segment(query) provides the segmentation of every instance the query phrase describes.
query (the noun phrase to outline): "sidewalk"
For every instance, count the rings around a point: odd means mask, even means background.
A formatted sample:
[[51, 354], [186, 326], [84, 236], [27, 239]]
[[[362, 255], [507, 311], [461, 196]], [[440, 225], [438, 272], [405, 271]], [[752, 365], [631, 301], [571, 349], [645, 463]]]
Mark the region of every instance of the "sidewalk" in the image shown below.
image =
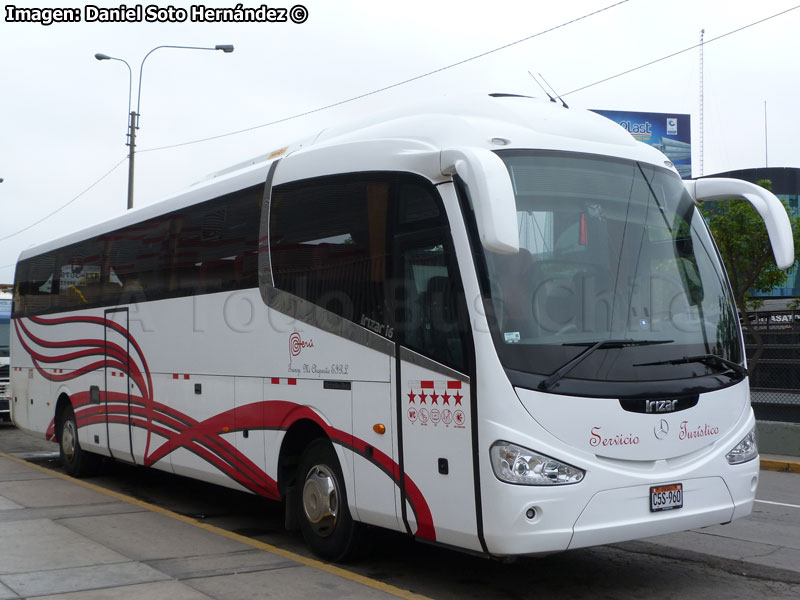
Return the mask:
[[423, 598], [416, 594], [217, 528], [79, 480], [75, 480], [7, 455], [0, 456], [0, 600], [25, 598], [102, 599], [194, 600], [209, 599], [227, 600], [268, 596], [283, 599], [358, 598]]

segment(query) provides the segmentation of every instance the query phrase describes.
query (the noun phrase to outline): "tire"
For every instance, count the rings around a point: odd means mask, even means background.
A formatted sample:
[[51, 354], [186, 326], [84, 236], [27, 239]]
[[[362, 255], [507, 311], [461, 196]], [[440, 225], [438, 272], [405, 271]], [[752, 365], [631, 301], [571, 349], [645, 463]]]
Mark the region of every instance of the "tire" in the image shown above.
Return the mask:
[[94, 474], [98, 469], [100, 462], [100, 456], [84, 451], [80, 446], [78, 435], [78, 429], [74, 412], [72, 405], [67, 405], [63, 410], [58, 433], [59, 450], [62, 465], [66, 473], [72, 477], [81, 478]]
[[346, 561], [355, 557], [362, 544], [363, 525], [354, 522], [350, 514], [344, 482], [340, 465], [331, 443], [325, 439], [319, 439], [311, 443], [305, 451], [298, 466], [297, 477], [296, 512], [305, 542], [316, 556], [334, 562]]

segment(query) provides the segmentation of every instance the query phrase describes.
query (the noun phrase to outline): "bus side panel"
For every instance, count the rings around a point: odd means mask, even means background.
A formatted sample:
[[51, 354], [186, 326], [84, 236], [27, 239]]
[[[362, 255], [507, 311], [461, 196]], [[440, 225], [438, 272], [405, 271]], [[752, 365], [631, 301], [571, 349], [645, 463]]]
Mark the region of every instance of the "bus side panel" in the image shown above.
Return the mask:
[[10, 387], [12, 420], [17, 427], [39, 437], [46, 437], [45, 429], [37, 430], [30, 426], [29, 409], [29, 391], [33, 376], [33, 364], [30, 357], [21, 345], [16, 327], [17, 319], [13, 319], [11, 323], [10, 348], [11, 359], [9, 377], [10, 375]]
[[235, 377], [234, 382], [235, 399], [234, 428], [234, 438], [236, 449], [252, 463], [246, 466], [256, 476], [266, 471], [265, 442], [265, 430], [256, 424], [264, 423], [264, 379], [255, 377]]
[[[235, 447], [234, 420], [234, 377], [193, 375], [189, 373], [166, 373], [157, 378], [165, 383], [158, 397], [169, 399], [167, 411], [188, 422], [186, 427], [168, 443], [181, 445], [169, 455], [174, 473], [197, 478], [222, 485], [238, 488], [225, 470], [228, 462], [223, 458]], [[151, 449], [148, 461], [160, 456]], [[195, 385], [200, 385], [200, 394], [195, 393]]]
[[35, 431], [45, 431], [52, 430], [52, 422], [55, 412], [55, 398], [53, 397], [54, 387], [50, 381], [35, 369], [27, 369], [28, 381], [27, 398], [19, 402], [24, 402], [27, 413], [27, 423], [29, 428]]
[[11, 399], [13, 418], [16, 426], [39, 437], [53, 439], [53, 423], [57, 398], [52, 395], [55, 391], [54, 387], [49, 379], [43, 375], [42, 371], [50, 376], [58, 369], [47, 366], [43, 367], [35, 365], [31, 356], [25, 349], [22, 344], [14, 323], [12, 323], [11, 344], [11, 354], [13, 359], [10, 370]]
[[32, 372], [32, 368], [24, 368], [17, 365], [16, 360], [12, 365], [10, 373], [11, 397], [11, 405], [12, 419], [16, 427], [41, 437], [45, 437], [45, 431], [35, 431], [30, 427], [29, 420], [28, 401], [29, 377]]
[[[78, 437], [81, 447], [87, 451], [107, 456], [110, 455], [108, 445], [107, 428], [102, 403], [102, 393], [104, 382], [104, 375], [102, 369], [86, 373], [71, 381], [55, 385], [51, 396], [53, 400], [51, 418], [55, 417], [55, 403], [62, 394], [67, 396], [74, 408], [78, 425]], [[101, 393], [96, 395], [101, 401], [97, 403], [93, 402], [91, 391], [92, 386], [96, 386]], [[58, 437], [58, 432], [54, 430], [54, 436]], [[65, 370], [61, 374], [70, 373]]]
[[353, 496], [360, 520], [391, 529], [400, 529], [395, 503], [396, 475], [393, 447], [393, 439], [395, 430], [393, 404], [390, 383], [353, 382], [353, 421], [352, 430], [355, 438], [363, 440], [365, 444], [362, 453], [356, 445], [354, 456], [354, 473], [355, 487]]

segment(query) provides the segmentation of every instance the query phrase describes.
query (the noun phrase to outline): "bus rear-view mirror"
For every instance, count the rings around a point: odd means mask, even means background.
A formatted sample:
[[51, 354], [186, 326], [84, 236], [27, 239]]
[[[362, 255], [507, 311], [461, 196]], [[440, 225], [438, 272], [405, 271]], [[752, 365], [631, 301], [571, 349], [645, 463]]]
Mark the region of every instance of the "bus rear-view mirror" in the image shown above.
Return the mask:
[[752, 183], [742, 180], [726, 178], [709, 178], [705, 179], [684, 181], [684, 185], [689, 193], [696, 202], [715, 201], [736, 198], [741, 198], [749, 201], [764, 221], [767, 229], [777, 266], [782, 269], [788, 269], [793, 266], [795, 259], [793, 235], [790, 220], [782, 203], [772, 192]]
[[508, 170], [498, 155], [486, 149], [469, 147], [445, 150], [441, 154], [441, 173], [447, 175], [458, 175], [465, 184], [475, 213], [480, 241], [486, 249], [500, 254], [515, 254], [519, 252], [519, 239], [514, 190]]

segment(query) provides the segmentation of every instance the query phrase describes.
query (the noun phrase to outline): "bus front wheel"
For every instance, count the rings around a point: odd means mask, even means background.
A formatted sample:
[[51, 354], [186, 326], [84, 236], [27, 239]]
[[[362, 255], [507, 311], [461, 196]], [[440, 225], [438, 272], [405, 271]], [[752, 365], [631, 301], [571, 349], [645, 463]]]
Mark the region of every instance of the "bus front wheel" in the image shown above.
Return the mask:
[[349, 511], [346, 492], [341, 468], [334, 449], [329, 441], [320, 439], [311, 443], [302, 455], [297, 473], [298, 493], [296, 497], [300, 528], [307, 544], [317, 556], [330, 561], [343, 561], [353, 557], [359, 545], [361, 525], [353, 521]]
[[82, 449], [78, 438], [78, 429], [74, 411], [71, 405], [67, 405], [64, 409], [60, 423], [60, 429], [58, 433], [58, 437], [60, 456], [63, 468], [68, 475], [79, 478], [93, 474], [99, 465], [100, 456], [89, 453]]

